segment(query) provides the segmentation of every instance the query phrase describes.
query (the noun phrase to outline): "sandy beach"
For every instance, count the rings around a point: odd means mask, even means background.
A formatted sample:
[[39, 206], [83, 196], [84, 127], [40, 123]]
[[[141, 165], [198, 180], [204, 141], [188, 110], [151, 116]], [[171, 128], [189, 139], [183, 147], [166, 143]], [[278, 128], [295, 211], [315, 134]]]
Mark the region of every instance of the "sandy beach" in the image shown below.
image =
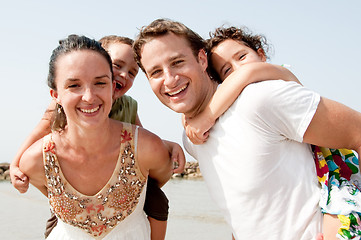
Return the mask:
[[[163, 188], [169, 198], [170, 204], [170, 212], [166, 240], [196, 240], [205, 239], [210, 240], [231, 239], [231, 232], [229, 228], [225, 223], [218, 209], [210, 199], [203, 180], [197, 179], [193, 180], [179, 179], [172, 179]], [[0, 199], [2, 208], [0, 211], [0, 228], [2, 233], [1, 240], [34, 240], [43, 239], [43, 232], [45, 228], [45, 223], [49, 215], [49, 210], [47, 200], [48, 199], [32, 186], [26, 194], [20, 194], [13, 188], [9, 181], [0, 181]]]

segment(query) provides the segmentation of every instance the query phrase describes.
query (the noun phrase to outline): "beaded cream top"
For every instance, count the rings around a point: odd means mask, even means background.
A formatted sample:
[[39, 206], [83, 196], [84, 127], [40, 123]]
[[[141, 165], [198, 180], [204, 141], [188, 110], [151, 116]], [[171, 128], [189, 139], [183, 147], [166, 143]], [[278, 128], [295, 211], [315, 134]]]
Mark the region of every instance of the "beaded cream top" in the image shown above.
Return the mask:
[[45, 173], [47, 179], [48, 195], [50, 205], [52, 210], [63, 222], [82, 229], [97, 239], [101, 239], [110, 232], [112, 228], [132, 213], [136, 207], [143, 188], [146, 183], [146, 179], [141, 172], [138, 166], [136, 159], [137, 128], [133, 132], [132, 125], [124, 123], [121, 135], [121, 144], [119, 157], [113, 174], [106, 185], [96, 194], [92, 196], [87, 196], [80, 193], [69, 184], [62, 173], [56, 154], [55, 144], [51, 139], [51, 134], [44, 138], [44, 146], [43, 150]]

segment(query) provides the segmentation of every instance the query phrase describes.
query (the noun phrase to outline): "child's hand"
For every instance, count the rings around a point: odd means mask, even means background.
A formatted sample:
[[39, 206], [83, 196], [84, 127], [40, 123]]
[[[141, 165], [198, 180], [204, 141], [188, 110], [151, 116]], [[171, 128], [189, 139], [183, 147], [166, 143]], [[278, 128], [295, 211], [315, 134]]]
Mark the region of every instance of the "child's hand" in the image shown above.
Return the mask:
[[323, 240], [324, 238], [323, 239], [323, 234], [319, 233], [321, 234], [319, 234], [316, 236], [316, 240]]
[[28, 190], [29, 186], [29, 180], [28, 178], [25, 174], [21, 172], [19, 168], [14, 166], [11, 166], [10, 169], [10, 176], [12, 185], [21, 193], [25, 193]]
[[202, 144], [207, 141], [209, 134], [209, 129], [213, 126], [215, 122], [207, 117], [203, 117], [202, 113], [197, 116], [193, 118], [185, 118], [184, 126], [188, 137], [193, 144]]
[[180, 145], [174, 142], [163, 140], [167, 147], [171, 156], [172, 162], [173, 160], [174, 166], [173, 173], [182, 173], [184, 170], [186, 160], [185, 157], [183, 150]]

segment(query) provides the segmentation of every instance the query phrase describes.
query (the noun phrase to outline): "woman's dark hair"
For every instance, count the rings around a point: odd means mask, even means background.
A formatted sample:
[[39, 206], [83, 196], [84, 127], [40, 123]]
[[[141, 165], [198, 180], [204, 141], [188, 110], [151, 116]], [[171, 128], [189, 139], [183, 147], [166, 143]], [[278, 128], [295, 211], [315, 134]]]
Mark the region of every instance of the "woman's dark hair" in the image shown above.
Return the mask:
[[212, 50], [221, 43], [227, 39], [231, 39], [239, 42], [244, 44], [250, 48], [257, 52], [260, 49], [262, 49], [266, 58], [268, 58], [267, 53], [269, 51], [270, 47], [266, 39], [263, 35], [255, 35], [250, 32], [246, 27], [238, 28], [232, 26], [227, 28], [222, 26], [223, 27], [216, 28], [215, 31], [210, 33], [210, 37], [207, 41], [206, 47], [208, 62], [208, 71], [211, 76], [215, 80], [220, 82], [219, 76], [214, 69], [213, 64], [211, 59], [212, 55]]
[[[110, 57], [105, 49], [101, 45], [97, 40], [91, 39], [87, 37], [73, 34], [68, 36], [67, 38], [59, 41], [59, 46], [53, 50], [50, 60], [49, 65], [49, 69], [47, 81], [48, 86], [53, 90], [57, 90], [56, 85], [55, 79], [56, 75], [56, 64], [59, 57], [66, 54], [76, 51], [83, 50], [89, 50], [97, 52], [102, 55], [106, 59], [109, 64], [109, 67], [112, 74], [112, 62]], [[67, 123], [65, 114], [63, 109], [61, 105], [57, 104], [57, 106], [53, 115], [52, 128], [54, 130], [63, 130]]]

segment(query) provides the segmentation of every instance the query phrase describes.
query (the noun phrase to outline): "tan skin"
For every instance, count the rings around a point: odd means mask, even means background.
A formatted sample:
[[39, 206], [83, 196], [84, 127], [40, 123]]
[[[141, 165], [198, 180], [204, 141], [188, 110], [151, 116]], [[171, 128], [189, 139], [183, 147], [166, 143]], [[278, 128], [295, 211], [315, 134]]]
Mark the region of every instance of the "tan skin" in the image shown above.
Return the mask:
[[[114, 134], [107, 144], [102, 144], [98, 141], [93, 141], [98, 144], [84, 144], [95, 147], [90, 151], [90, 147], [75, 147], [59, 133], [55, 133], [52, 138], [57, 148], [57, 154], [63, 174], [67, 180], [76, 190], [85, 195], [92, 196], [101, 190], [106, 184], [113, 172], [119, 155], [119, 135]], [[139, 128], [139, 136], [138, 144], [143, 147], [138, 149], [138, 158], [141, 171], [144, 176], [158, 176], [157, 179], [160, 186], [164, 185], [166, 181], [170, 178], [172, 170], [168, 152], [162, 141], [155, 135], [144, 129]], [[42, 151], [42, 142], [40, 139], [30, 147], [23, 155], [20, 162], [20, 170], [30, 177], [30, 183], [36, 187], [47, 197], [46, 177], [45, 179]], [[115, 120], [110, 119], [111, 123], [108, 130], [120, 133], [122, 128], [122, 124]], [[155, 160], [158, 164], [153, 164]]]
[[[196, 57], [189, 49], [189, 44], [182, 38], [171, 33], [164, 36], [157, 37], [147, 42], [143, 47], [141, 53], [142, 57], [141, 61], [153, 91], [163, 104], [175, 111], [180, 113], [184, 113], [186, 117], [190, 118], [194, 117], [206, 108], [213, 95], [216, 90], [216, 84], [210, 80], [205, 70], [207, 63], [205, 54], [202, 49]], [[322, 97], [315, 114], [304, 136], [304, 142], [320, 146], [328, 146], [332, 148], [342, 148], [355, 149], [360, 155], [361, 151], [361, 114], [341, 104]], [[336, 132], [328, 131], [335, 128]]]
[[[56, 80], [57, 90], [51, 90], [51, 95], [56, 102], [62, 105], [67, 117], [68, 125], [64, 131], [53, 133], [53, 140], [57, 148], [57, 153], [63, 173], [72, 186], [80, 192], [87, 195], [94, 195], [104, 186], [112, 174], [119, 155], [120, 140], [120, 132], [123, 123], [107, 118], [112, 104], [112, 94], [114, 85], [111, 80], [109, 65], [101, 55], [85, 50], [69, 53], [60, 57], [57, 62], [57, 73]], [[138, 145], [143, 147], [138, 148], [137, 160], [142, 173], [145, 177], [149, 176], [156, 180], [160, 186], [164, 185], [172, 174], [172, 162], [167, 148], [161, 139], [143, 128], [139, 128]], [[30, 183], [37, 187], [41, 192], [47, 195], [42, 154], [42, 141], [39, 140], [24, 152], [20, 160], [20, 170], [30, 178]], [[89, 114], [83, 110], [92, 110], [96, 111]]]
[[[113, 98], [116, 99], [124, 95], [132, 86], [135, 78], [139, 70], [139, 68], [134, 59], [133, 55], [133, 51], [130, 45], [120, 42], [113, 42], [105, 46], [112, 60], [113, 66], [113, 77], [116, 84], [114, 91]], [[50, 110], [44, 114], [43, 118], [36, 127], [20, 148], [17, 154], [11, 164], [10, 173], [12, 183], [17, 190], [21, 193], [25, 193], [28, 188], [29, 182], [26, 175], [20, 171], [18, 167], [19, 163], [20, 157], [27, 148], [36, 141], [49, 133], [50, 133], [50, 119], [52, 118]], [[179, 173], [183, 172], [185, 164], [185, 157], [183, 151], [179, 145], [170, 141], [163, 140], [168, 149], [168, 150], [172, 157], [173, 161], [178, 163], [178, 167], [174, 169], [174, 173]], [[159, 221], [153, 218], [149, 217], [149, 220], [151, 224], [152, 233], [152, 240], [161, 240], [165, 238], [167, 225], [167, 221]], [[135, 124], [142, 127], [138, 114], [137, 115]], [[49, 109], [55, 109], [55, 101], [52, 101], [48, 108]]]

